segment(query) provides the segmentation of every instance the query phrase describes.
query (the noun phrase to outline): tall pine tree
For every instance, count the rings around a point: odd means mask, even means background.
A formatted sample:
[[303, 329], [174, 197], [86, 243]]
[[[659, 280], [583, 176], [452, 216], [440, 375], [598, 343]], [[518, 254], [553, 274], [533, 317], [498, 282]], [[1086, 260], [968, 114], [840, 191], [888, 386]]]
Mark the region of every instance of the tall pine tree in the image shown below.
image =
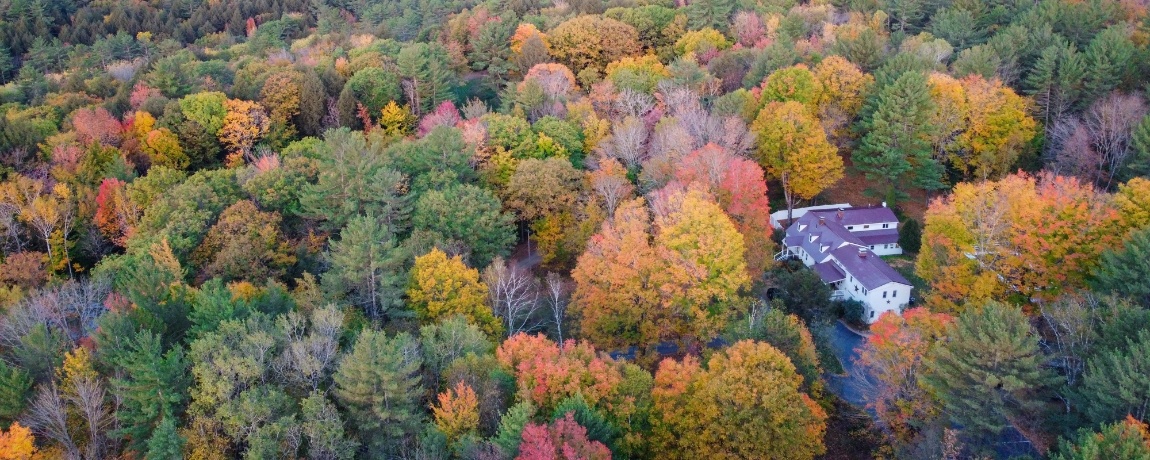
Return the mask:
[[378, 454], [395, 448], [404, 437], [417, 431], [421, 417], [420, 398], [422, 390], [418, 373], [422, 363], [415, 340], [408, 334], [402, 333], [390, 338], [382, 331], [365, 330], [358, 338], [350, 354], [343, 359], [334, 376], [336, 398], [345, 409], [350, 422], [357, 428], [360, 440], [370, 445]]
[[190, 381], [182, 346], [177, 346], [163, 354], [160, 337], [146, 330], [139, 333], [128, 345], [124, 361], [119, 363], [123, 370], [123, 377], [111, 380], [114, 393], [121, 402], [116, 414], [121, 427], [117, 432], [130, 438], [129, 448], [141, 453], [150, 452], [150, 438], [154, 437], [153, 432], [165, 420], [170, 423], [172, 416], [182, 411]]
[[883, 89], [878, 98], [878, 105], [870, 124], [870, 130], [863, 139], [861, 147], [852, 156], [855, 167], [864, 173], [872, 185], [871, 192], [893, 203], [906, 198], [905, 186], [909, 183], [919, 188], [933, 190], [942, 189], [942, 166], [932, 156], [929, 134], [933, 128], [928, 122], [933, 103], [924, 73], [911, 71], [903, 74], [891, 85]]
[[1034, 419], [1041, 414], [1044, 398], [1043, 392], [1058, 379], [1044, 365], [1046, 358], [1039, 348], [1039, 339], [1021, 308], [989, 301], [982, 309], [967, 309], [945, 333], [946, 339], [938, 342], [924, 359], [926, 370], [920, 378], [930, 391], [936, 394], [953, 422], [962, 427], [974, 443], [991, 440], [1009, 426]]

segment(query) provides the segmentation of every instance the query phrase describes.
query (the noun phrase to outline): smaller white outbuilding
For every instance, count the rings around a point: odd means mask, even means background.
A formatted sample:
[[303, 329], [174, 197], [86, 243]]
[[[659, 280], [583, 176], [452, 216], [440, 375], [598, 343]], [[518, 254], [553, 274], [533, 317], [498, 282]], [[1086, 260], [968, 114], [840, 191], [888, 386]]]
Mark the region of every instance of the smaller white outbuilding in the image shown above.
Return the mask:
[[900, 274], [883, 261], [880, 256], [902, 254], [902, 249], [898, 244], [898, 219], [885, 203], [881, 206], [810, 210], [794, 220], [787, 229], [783, 248], [777, 259], [796, 258], [815, 271], [823, 281], [834, 289], [832, 298], [858, 300], [865, 305], [864, 319], [869, 323], [875, 322], [884, 312], [892, 311], [898, 314], [907, 306], [911, 298], [911, 284]]

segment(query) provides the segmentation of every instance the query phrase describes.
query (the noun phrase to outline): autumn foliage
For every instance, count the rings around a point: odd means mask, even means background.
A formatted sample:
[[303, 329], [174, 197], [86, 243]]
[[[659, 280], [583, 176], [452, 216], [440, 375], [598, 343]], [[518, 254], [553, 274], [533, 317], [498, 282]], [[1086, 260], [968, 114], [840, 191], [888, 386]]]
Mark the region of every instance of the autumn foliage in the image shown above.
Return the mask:
[[926, 299], [927, 305], [936, 311], [957, 312], [962, 304], [1017, 294], [1025, 299], [1036, 298], [1052, 299], [1060, 293], [1085, 287], [1088, 275], [1103, 250], [1118, 243], [1112, 229], [1118, 218], [1110, 196], [1072, 178], [1043, 174], [1036, 176], [1014, 174], [993, 182], [958, 184], [950, 196], [934, 201], [926, 215], [922, 249], [916, 264], [917, 273], [930, 283], [932, 289]]
[[479, 423], [479, 402], [475, 391], [461, 380], [456, 386], [438, 395], [438, 404], [432, 406], [432, 411], [435, 423], [439, 430], [445, 434], [450, 442], [458, 440], [461, 436], [475, 431]]
[[945, 332], [945, 327], [953, 321], [953, 317], [943, 313], [932, 313], [924, 308], [912, 308], [899, 315], [885, 313], [871, 327], [871, 332], [864, 347], [860, 350], [857, 365], [865, 373], [863, 377], [873, 384], [868, 395], [868, 407], [874, 410], [883, 426], [898, 440], [906, 443], [921, 428], [939, 415], [940, 408], [934, 398], [919, 384], [918, 377], [923, 368], [923, 359], [930, 347]]
[[635, 345], [646, 347], [667, 339], [695, 343], [708, 340], [723, 327], [733, 311], [732, 304], [739, 292], [749, 286], [744, 240], [731, 220], [701, 186], [669, 188], [656, 195], [650, 210], [642, 198], [622, 204], [615, 212], [613, 220], [605, 223], [599, 233], [592, 237], [571, 275], [576, 282], [573, 309], [585, 336], [598, 346], [611, 348]]
[[595, 348], [585, 341], [568, 340], [560, 346], [541, 335], [531, 335], [520, 333], [506, 340], [496, 351], [496, 357], [503, 368], [515, 375], [519, 399], [529, 401], [547, 411], [566, 398], [579, 394], [591, 405], [612, 406], [622, 377], [620, 370], [614, 361], [600, 357]]
[[516, 460], [611, 460], [611, 452], [605, 445], [597, 441], [592, 441], [587, 438], [586, 428], [579, 425], [574, 419], [573, 414], [569, 413], [565, 416], [548, 425], [528, 424], [523, 431], [523, 440], [519, 447], [520, 453]]
[[6, 432], [0, 432], [0, 460], [28, 460], [42, 458], [38, 455], [38, 450], [35, 444], [35, 439], [30, 429], [17, 423], [13, 423]]
[[692, 355], [680, 361], [668, 359], [661, 363], [655, 377], [654, 401], [651, 442], [653, 451], [659, 458], [678, 459], [712, 458], [717, 459], [810, 459], [824, 453], [823, 437], [827, 415], [819, 405], [799, 390], [802, 380], [788, 358], [769, 344], [746, 340], [736, 343], [724, 351], [713, 354], [704, 369]]

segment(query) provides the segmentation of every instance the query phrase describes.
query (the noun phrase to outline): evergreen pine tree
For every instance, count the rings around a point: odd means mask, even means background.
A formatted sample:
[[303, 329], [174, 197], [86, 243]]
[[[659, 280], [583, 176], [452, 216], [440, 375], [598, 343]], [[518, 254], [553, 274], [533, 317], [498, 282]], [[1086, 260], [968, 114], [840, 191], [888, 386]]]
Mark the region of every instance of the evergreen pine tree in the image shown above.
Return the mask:
[[429, 111], [443, 101], [451, 98], [456, 82], [456, 76], [452, 70], [449, 56], [446, 49], [438, 43], [416, 43], [401, 49], [396, 61], [400, 73], [404, 79], [405, 89], [410, 100], [412, 109], [419, 115]]
[[173, 416], [164, 416], [151, 437], [147, 442], [147, 452], [145, 458], [147, 460], [181, 460], [184, 458], [182, 452], [185, 441], [177, 431]]
[[1144, 303], [1150, 301], [1150, 228], [1138, 230], [1131, 233], [1120, 250], [1109, 250], [1103, 253], [1098, 267], [1095, 272], [1095, 287], [1101, 291], [1128, 297]]
[[1150, 414], [1150, 387], [1145, 376], [1150, 375], [1150, 331], [1142, 330], [1134, 337], [1127, 337], [1125, 347], [1106, 349], [1087, 359], [1087, 369], [1083, 376], [1082, 385], [1077, 392], [1084, 412], [1093, 422], [1104, 422], [1117, 420], [1126, 415], [1145, 421]]
[[162, 352], [160, 338], [146, 330], [138, 333], [128, 345], [123, 361], [118, 363], [122, 368], [124, 377], [111, 380], [114, 393], [121, 402], [116, 414], [121, 427], [117, 433], [130, 439], [129, 449], [142, 453], [147, 451], [151, 457], [153, 432], [163, 422], [171, 423], [172, 415], [180, 412], [186, 399], [190, 381], [182, 347], [177, 346], [166, 353]]
[[1044, 398], [1042, 393], [1058, 379], [1044, 367], [1045, 357], [1039, 347], [1038, 336], [1032, 329], [1029, 320], [1019, 307], [990, 302], [980, 309], [971, 308], [962, 314], [924, 359], [925, 371], [921, 377], [923, 383], [939, 398], [952, 422], [962, 427], [975, 443], [992, 439], [1013, 423], [1030, 419], [1040, 415]]
[[417, 432], [423, 411], [419, 405], [422, 391], [418, 372], [422, 363], [415, 340], [404, 332], [389, 338], [383, 331], [365, 330], [359, 336], [351, 352], [341, 362], [334, 376], [334, 393], [359, 435], [359, 439], [377, 450], [386, 451], [394, 447], [407, 435]]
[[870, 130], [863, 139], [861, 146], [852, 157], [855, 167], [864, 173], [873, 186], [872, 191], [893, 203], [906, 198], [904, 188], [908, 181], [920, 188], [932, 190], [941, 188], [942, 167], [931, 155], [931, 148], [927, 135], [932, 128], [926, 122], [932, 107], [929, 90], [924, 74], [914, 71], [905, 73], [883, 91], [879, 98], [878, 106], [870, 125]]
[[28, 373], [16, 366], [10, 365], [0, 358], [0, 425], [9, 426], [23, 410], [27, 402], [27, 398], [32, 386], [32, 380]]
[[1125, 180], [1138, 176], [1145, 177], [1150, 176], [1150, 114], [1142, 119], [1132, 133], [1132, 137], [1131, 141], [1132, 151], [1131, 159], [1127, 163], [1120, 177]]
[[338, 240], [332, 242], [328, 258], [330, 269], [322, 277], [323, 287], [336, 298], [345, 298], [358, 307], [363, 308], [370, 318], [380, 319], [394, 308], [401, 305], [406, 277], [403, 267], [406, 258], [403, 251], [397, 248], [395, 237], [386, 224], [373, 214], [369, 214], [352, 218], [341, 232]]

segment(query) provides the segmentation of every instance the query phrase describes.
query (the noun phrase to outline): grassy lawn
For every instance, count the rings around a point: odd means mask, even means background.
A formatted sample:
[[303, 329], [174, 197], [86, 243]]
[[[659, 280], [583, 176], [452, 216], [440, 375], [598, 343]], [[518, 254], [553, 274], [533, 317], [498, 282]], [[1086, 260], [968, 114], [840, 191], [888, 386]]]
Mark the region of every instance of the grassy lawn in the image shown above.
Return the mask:
[[929, 289], [929, 287], [925, 281], [915, 273], [915, 261], [916, 255], [912, 254], [901, 254], [903, 255], [886, 256], [882, 257], [888, 264], [907, 279], [912, 285], [914, 290], [913, 295], [918, 299], [922, 299]]

